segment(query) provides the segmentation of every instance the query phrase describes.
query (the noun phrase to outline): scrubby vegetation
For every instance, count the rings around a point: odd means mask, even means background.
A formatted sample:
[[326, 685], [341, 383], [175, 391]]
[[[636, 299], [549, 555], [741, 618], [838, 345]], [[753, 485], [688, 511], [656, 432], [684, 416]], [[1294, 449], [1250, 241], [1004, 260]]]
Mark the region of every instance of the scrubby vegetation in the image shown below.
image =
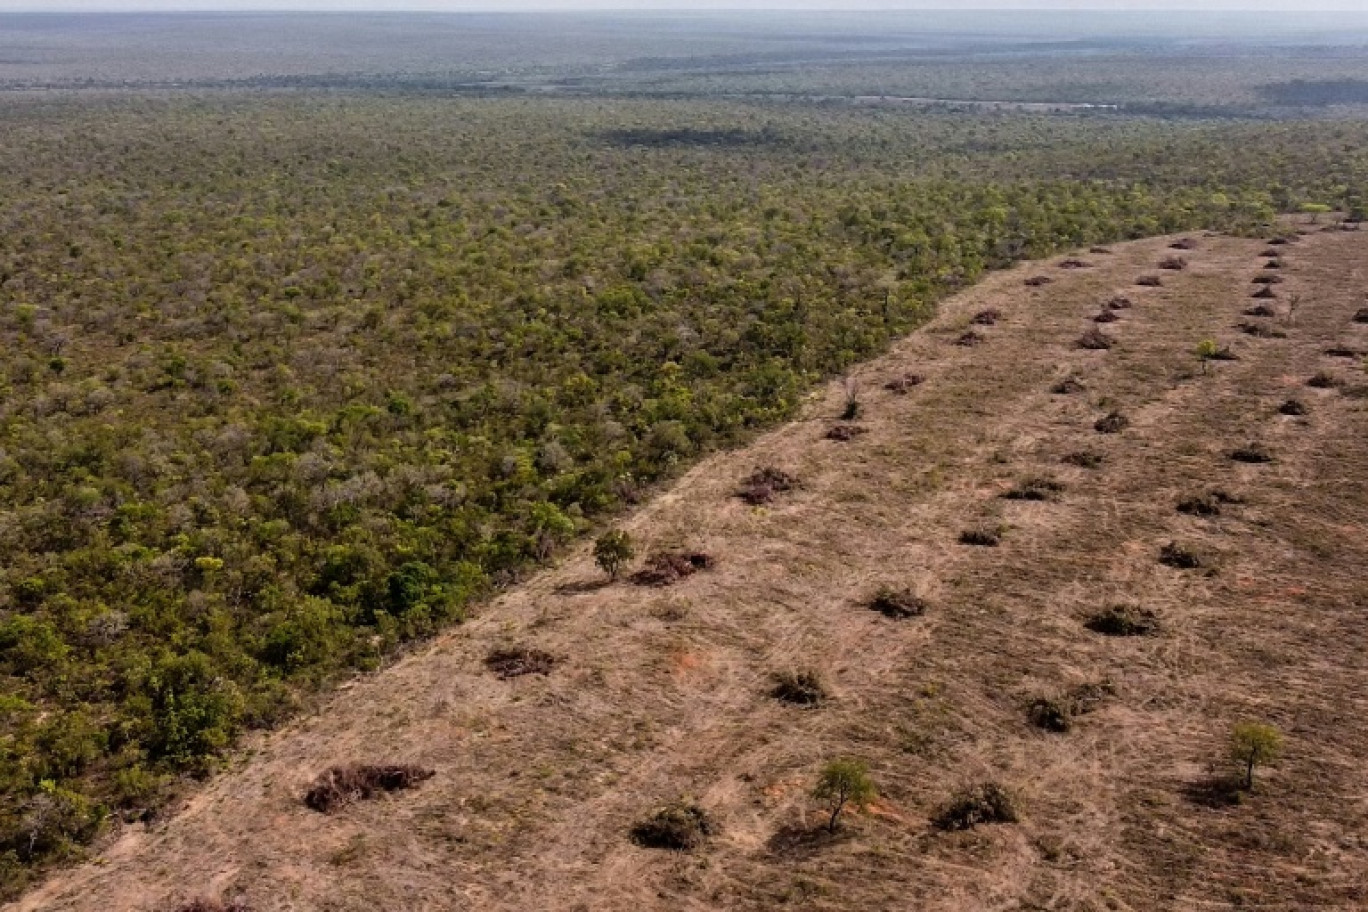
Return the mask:
[[692, 802], [681, 800], [659, 808], [632, 828], [631, 835], [634, 842], [643, 847], [684, 851], [697, 848], [703, 845], [709, 837], [717, 833], [717, 825], [703, 808]]
[[987, 824], [1002, 824], [1019, 822], [1019, 813], [1015, 800], [1009, 792], [997, 783], [988, 782], [964, 788], [956, 793], [935, 816], [933, 822], [939, 829], [951, 831], [972, 829], [977, 826]]

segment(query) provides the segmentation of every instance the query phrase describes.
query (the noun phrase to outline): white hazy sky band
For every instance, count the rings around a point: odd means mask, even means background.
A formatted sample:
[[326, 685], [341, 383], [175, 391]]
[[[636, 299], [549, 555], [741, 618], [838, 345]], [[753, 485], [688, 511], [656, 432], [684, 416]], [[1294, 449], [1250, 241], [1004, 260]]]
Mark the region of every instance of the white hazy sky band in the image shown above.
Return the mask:
[[835, 0], [501, 0], [400, 0], [391, 3], [380, 0], [0, 0], [0, 12], [215, 11], [410, 11], [489, 12], [629, 10], [643, 12], [658, 10], [821, 10], [847, 12], [931, 9], [948, 10], [1086, 10], [1109, 11], [1183, 10], [1207, 12], [1224, 11], [1368, 12], [1368, 0], [1309, 0], [1300, 3], [1287, 0], [958, 0], [851, 0], [842, 3]]

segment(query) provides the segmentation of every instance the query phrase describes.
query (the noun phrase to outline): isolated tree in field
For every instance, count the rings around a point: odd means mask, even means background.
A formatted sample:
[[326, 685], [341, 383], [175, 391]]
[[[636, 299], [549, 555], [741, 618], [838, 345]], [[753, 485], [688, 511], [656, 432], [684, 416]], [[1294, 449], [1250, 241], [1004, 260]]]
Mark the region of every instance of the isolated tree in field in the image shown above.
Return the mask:
[[1282, 735], [1275, 726], [1257, 723], [1243, 723], [1236, 725], [1232, 731], [1229, 750], [1231, 759], [1243, 771], [1243, 788], [1253, 789], [1255, 767], [1274, 761], [1280, 753], [1282, 746]]
[[615, 530], [605, 533], [596, 540], [594, 548], [594, 558], [597, 565], [613, 580], [617, 579], [624, 565], [634, 557], [635, 553], [629, 534], [621, 530]]
[[830, 762], [823, 768], [813, 792], [814, 799], [827, 805], [830, 809], [830, 817], [827, 827], [830, 832], [836, 832], [840, 816], [847, 804], [864, 809], [877, 798], [877, 789], [868, 774], [867, 765], [861, 761], [850, 759], [838, 759]]
[[1195, 350], [1202, 367], [1203, 374], [1207, 374], [1209, 361], [1213, 359], [1219, 352], [1219, 347], [1217, 342], [1212, 339], [1206, 339], [1199, 343]]

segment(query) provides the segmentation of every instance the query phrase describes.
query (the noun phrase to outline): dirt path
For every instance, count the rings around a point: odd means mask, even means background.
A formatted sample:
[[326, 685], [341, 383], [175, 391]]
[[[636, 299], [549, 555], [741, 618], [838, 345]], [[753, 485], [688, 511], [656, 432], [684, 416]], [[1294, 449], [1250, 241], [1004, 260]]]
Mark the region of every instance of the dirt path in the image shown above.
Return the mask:
[[[586, 551], [503, 597], [475, 620], [390, 669], [349, 686], [316, 716], [263, 739], [242, 767], [219, 777], [167, 822], [125, 833], [94, 863], [59, 875], [15, 907], [26, 910], [165, 909], [194, 895], [243, 896], [252, 910], [1173, 909], [1364, 909], [1368, 900], [1368, 556], [1368, 380], [1357, 360], [1324, 354], [1337, 344], [1368, 353], [1368, 327], [1351, 321], [1368, 288], [1368, 233], [1315, 232], [1286, 247], [1274, 318], [1245, 317], [1263, 242], [1204, 237], [1159, 289], [1133, 285], [1170, 251], [1162, 238], [1083, 255], [1091, 269], [1037, 263], [997, 275], [946, 304], [938, 320], [859, 372], [865, 433], [846, 444], [823, 439], [843, 401], [837, 384], [814, 400], [806, 416], [743, 451], [711, 457], [625, 525], [648, 548], [687, 545], [715, 554], [718, 566], [667, 589], [601, 585]], [[299, 796], [318, 770], [350, 759], [424, 763], [438, 774], [417, 790], [324, 817], [304, 809]], [[867, 760], [883, 797], [829, 843], [775, 836], [821, 819], [806, 795], [822, 762], [846, 754]], [[1234, 722], [1271, 721], [1286, 733], [1286, 754], [1240, 805], [1209, 807], [1203, 787]], [[692, 795], [719, 820], [722, 832], [698, 853], [638, 849], [626, 834], [654, 804]], [[1018, 796], [1022, 822], [944, 835], [928, 819], [956, 787], [991, 778]], [[1029, 699], [1105, 680], [1116, 692], [1066, 734], [1049, 734], [1027, 723]], [[561, 658], [552, 674], [499, 681], [482, 664], [491, 647], [515, 643], [542, 647]], [[1083, 626], [1093, 612], [1121, 602], [1155, 610], [1163, 627], [1157, 637], [1107, 638]], [[784, 705], [767, 695], [775, 671], [817, 669], [835, 696], [817, 710]], [[802, 489], [758, 510], [731, 497], [743, 476], [763, 463], [797, 474]], [[861, 604], [880, 584], [914, 587], [931, 605], [924, 617], [892, 622]], [[1106, 352], [1075, 347], [1102, 303], [1121, 293], [1134, 303], [1101, 329], [1118, 343]], [[1241, 499], [1213, 518], [1179, 514], [1178, 500], [1218, 489]], [[1065, 486], [1052, 501], [1016, 501], [1000, 495], [1036, 475]], [[1174, 570], [1156, 559], [1170, 540], [1196, 551], [1210, 569]], [[1201, 371], [1193, 350], [1206, 337], [1230, 344], [1239, 358]], [[984, 308], [1002, 311], [976, 347], [953, 344]], [[960, 545], [960, 532], [979, 527], [1004, 530], [998, 548]], [[1239, 464], [1228, 453], [1254, 441], [1268, 448], [1272, 463]], [[1120, 434], [1098, 434], [1093, 422], [1115, 409], [1131, 422]], [[903, 396], [883, 384], [912, 371], [927, 379]], [[1055, 395], [1051, 385], [1072, 374], [1086, 390]], [[1306, 387], [1318, 370], [1342, 380], [1336, 389]], [[1253, 338], [1234, 327], [1255, 322], [1283, 338]], [[1076, 452], [1102, 457], [1096, 469], [1061, 462]], [[1278, 414], [1289, 396], [1308, 406], [1303, 418]], [[1027, 289], [1027, 275], [1049, 275], [1052, 284]]]

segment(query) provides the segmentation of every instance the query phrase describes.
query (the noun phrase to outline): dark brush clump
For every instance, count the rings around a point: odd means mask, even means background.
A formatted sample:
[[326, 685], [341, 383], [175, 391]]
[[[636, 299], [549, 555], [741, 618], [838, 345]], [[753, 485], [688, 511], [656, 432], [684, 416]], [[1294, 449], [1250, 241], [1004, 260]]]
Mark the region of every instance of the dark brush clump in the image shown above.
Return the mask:
[[1091, 617], [1084, 623], [1088, 629], [1104, 635], [1121, 637], [1148, 636], [1158, 634], [1160, 627], [1159, 619], [1154, 610], [1132, 605], [1112, 605]]
[[867, 433], [867, 428], [857, 425], [845, 423], [832, 426], [824, 436], [826, 439], [839, 442], [848, 442], [863, 434]]
[[1120, 318], [1116, 311], [1109, 309], [1104, 309], [1092, 318], [1094, 322], [1101, 323], [1108, 323], [1117, 322]]
[[1305, 416], [1309, 411], [1307, 406], [1299, 400], [1290, 397], [1279, 406], [1279, 413], [1283, 415], [1292, 416]]
[[485, 661], [486, 667], [501, 679], [506, 680], [530, 674], [549, 674], [555, 664], [555, 657], [545, 651], [525, 646], [497, 647], [487, 655]]
[[250, 912], [250, 908], [243, 899], [239, 898], [227, 901], [207, 898], [198, 898], [182, 903], [175, 907], [174, 912]]
[[644, 820], [634, 825], [631, 831], [631, 841], [642, 847], [668, 850], [685, 851], [700, 847], [711, 836], [716, 834], [717, 826], [708, 814], [696, 804], [680, 801], [659, 808]]
[[1191, 238], [1183, 238], [1169, 245], [1171, 249], [1190, 251], [1196, 249], [1199, 245], [1195, 239]]
[[1064, 485], [1056, 480], [1040, 477], [1032, 477], [1021, 482], [1016, 486], [1002, 495], [1004, 498], [1012, 500], [1043, 501], [1052, 499], [1064, 491]]
[[379, 794], [412, 788], [434, 775], [434, 771], [411, 765], [353, 765], [331, 767], [320, 775], [305, 795], [305, 803], [309, 808], [322, 813], [329, 813], [359, 800], [369, 799]]
[[1107, 699], [1115, 694], [1115, 687], [1109, 682], [1083, 684], [1060, 697], [1037, 697], [1027, 705], [1027, 715], [1032, 724], [1047, 731], [1062, 733], [1072, 730], [1074, 719], [1092, 712], [1103, 704]]
[[1071, 375], [1056, 382], [1051, 388], [1052, 394], [1064, 395], [1080, 393], [1086, 391], [1086, 386], [1076, 377]]
[[1325, 349], [1324, 354], [1329, 357], [1346, 358], [1352, 359], [1360, 357], [1362, 353], [1354, 348], [1341, 345], [1336, 345]]
[[1268, 285], [1283, 284], [1285, 280], [1281, 275], [1260, 275], [1253, 278], [1252, 283], [1260, 285]]
[[1142, 287], [1162, 287], [1162, 279], [1156, 275], [1145, 275], [1136, 279], [1135, 284]]
[[1001, 534], [995, 529], [979, 528], [962, 531], [959, 536], [959, 542], [964, 545], [984, 547], [997, 547], [1001, 541]]
[[736, 495], [750, 505], [762, 505], [771, 503], [778, 494], [790, 492], [797, 487], [797, 481], [795, 477], [776, 467], [758, 467], [746, 480]]
[[910, 589], [905, 588], [896, 590], [890, 587], [885, 586], [880, 588], [870, 600], [868, 604], [870, 608], [892, 619], [902, 620], [920, 616], [926, 612], [928, 605]]
[[711, 569], [715, 564], [714, 558], [709, 554], [699, 551], [678, 550], [657, 553], [648, 557], [644, 567], [632, 576], [632, 581], [638, 585], [653, 586], [667, 586], [682, 580], [700, 571]]
[[1024, 282], [1025, 285], [1031, 287], [1040, 287], [1052, 283], [1053, 279], [1047, 276], [1034, 276], [1026, 279]]
[[1222, 490], [1216, 489], [1204, 494], [1192, 496], [1180, 500], [1177, 506], [1178, 512], [1190, 515], [1213, 517], [1221, 515], [1223, 505], [1228, 505], [1242, 503], [1241, 499]]
[[771, 691], [771, 696], [784, 702], [806, 706], [818, 706], [830, 696], [820, 676], [813, 670], [779, 672], [775, 676], [775, 685]]
[[988, 308], [978, 312], [972, 319], [971, 323], [976, 325], [993, 326], [1002, 319], [1002, 315], [1001, 311], [995, 308]]
[[925, 382], [925, 378], [920, 374], [910, 373], [888, 382], [884, 388], [889, 391], [899, 394], [905, 394]]
[[1259, 323], [1243, 322], [1238, 325], [1238, 329], [1242, 332], [1253, 337], [1267, 339], [1282, 338], [1286, 338], [1286, 333], [1274, 327]]
[[1340, 385], [1341, 381], [1329, 373], [1323, 371], [1317, 373], [1307, 380], [1307, 386], [1320, 389], [1331, 389]]
[[1204, 564], [1202, 558], [1193, 551], [1175, 542], [1170, 542], [1160, 549], [1159, 562], [1167, 566], [1183, 570], [1200, 569]]
[[1252, 298], [1265, 300], [1274, 299], [1278, 297], [1272, 286], [1265, 285], [1261, 287], [1251, 295]]
[[1062, 260], [1058, 267], [1065, 269], [1082, 269], [1091, 268], [1092, 264], [1084, 260], [1073, 258]]
[[1273, 461], [1273, 457], [1270, 451], [1263, 445], [1256, 442], [1252, 442], [1234, 450], [1229, 454], [1231, 459], [1238, 462], [1252, 464], [1268, 463]]
[[1368, 307], [1357, 310], [1353, 317], [1353, 322], [1360, 324], [1368, 324]]
[[1132, 301], [1127, 297], [1119, 295], [1113, 297], [1107, 301], [1104, 307], [1110, 310], [1123, 310], [1132, 308], [1134, 306]]
[[1247, 316], [1268, 318], [1277, 316], [1277, 311], [1271, 307], [1265, 304], [1258, 304], [1244, 310], [1243, 314]]
[[1160, 269], [1175, 271], [1185, 270], [1188, 266], [1188, 261], [1184, 258], [1176, 256], [1163, 258], [1158, 265]]
[[1129, 419], [1118, 412], [1114, 411], [1094, 422], [1094, 428], [1098, 433], [1111, 434], [1118, 433], [1126, 429], [1129, 425]]
[[1020, 819], [1014, 799], [1004, 788], [994, 782], [987, 782], [960, 790], [951, 799], [933, 818], [934, 825], [941, 830], [950, 831], [969, 830], [979, 825], [1015, 823]]
[[1076, 346], [1081, 349], [1092, 350], [1110, 350], [1115, 344], [1115, 340], [1098, 329], [1094, 328], [1088, 330], [1076, 340]]
[[1105, 458], [1102, 454], [1090, 451], [1075, 451], [1064, 455], [1060, 461], [1066, 464], [1088, 469], [1097, 469], [1104, 463]]
[[972, 347], [982, 344], [987, 341], [985, 336], [973, 330], [969, 330], [960, 335], [955, 341], [955, 344], [964, 347]]

